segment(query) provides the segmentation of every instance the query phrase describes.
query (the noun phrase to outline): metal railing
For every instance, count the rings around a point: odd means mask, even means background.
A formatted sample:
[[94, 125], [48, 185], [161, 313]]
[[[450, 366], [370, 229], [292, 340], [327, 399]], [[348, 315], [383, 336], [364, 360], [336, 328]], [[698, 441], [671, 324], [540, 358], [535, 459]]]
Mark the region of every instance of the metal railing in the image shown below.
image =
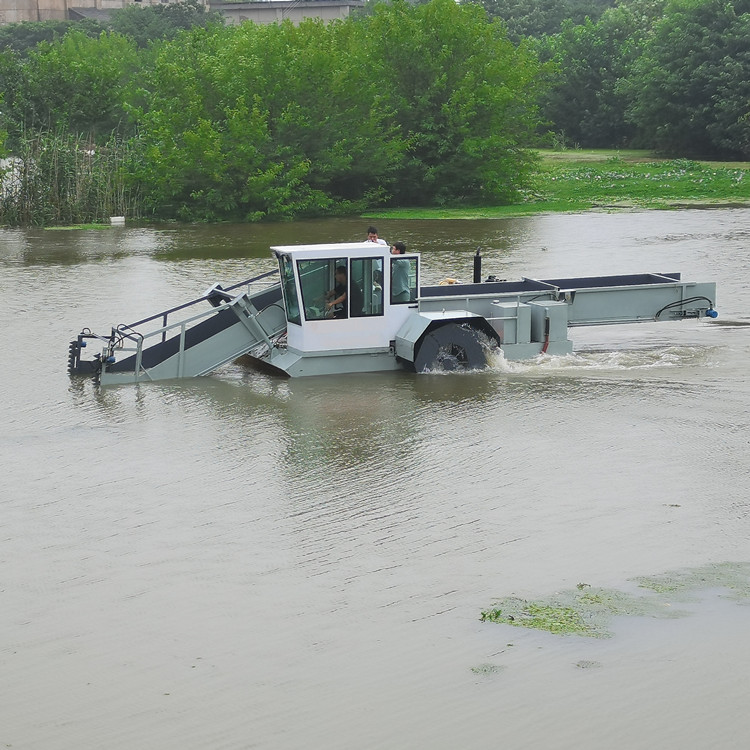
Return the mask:
[[[198, 298], [153, 315], [130, 324], [120, 324], [113, 328], [113, 338], [118, 334], [123, 338], [132, 338], [135, 336], [144, 336], [135, 330], [137, 326], [141, 326], [145, 324], [161, 318], [161, 328], [157, 330], [162, 331], [162, 342], [166, 341], [166, 332], [171, 326], [168, 325], [168, 318], [171, 314], [195, 305], [209, 300], [210, 295], [206, 294]], [[251, 284], [279, 273], [277, 268], [258, 276], [242, 281], [228, 287], [222, 289], [223, 292], [230, 292], [243, 286], [248, 286], [248, 291]]]
[[[113, 328], [108, 343], [108, 359], [114, 360], [115, 352], [135, 356], [133, 374], [136, 379], [142, 374], [152, 380], [148, 369], [143, 366], [143, 351], [149, 347], [152, 339], [160, 337], [160, 343], [164, 343], [171, 337], [171, 333], [179, 329], [177, 351], [170, 356], [177, 354], [176, 377], [184, 377], [184, 359], [187, 330], [194, 325], [231, 307], [235, 301], [231, 298], [189, 317], [170, 323], [169, 316], [214, 298], [210, 292], [190, 301], [129, 324], [120, 324]], [[248, 293], [252, 284], [279, 273], [276, 269], [216, 291], [229, 293], [242, 287], [248, 287]], [[257, 318], [266, 308], [256, 311], [252, 305], [243, 307], [265, 341], [277, 332], [268, 332]], [[136, 328], [158, 320], [160, 325], [153, 330], [143, 333]], [[125, 345], [128, 341], [132, 342], [131, 346]]]

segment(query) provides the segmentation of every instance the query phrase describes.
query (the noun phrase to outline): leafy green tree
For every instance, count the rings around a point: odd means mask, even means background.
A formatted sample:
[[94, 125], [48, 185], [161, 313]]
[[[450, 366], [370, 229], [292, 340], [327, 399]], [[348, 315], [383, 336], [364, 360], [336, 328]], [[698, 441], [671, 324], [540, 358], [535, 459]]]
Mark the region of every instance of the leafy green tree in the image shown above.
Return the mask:
[[24, 22], [0, 26], [0, 51], [13, 51], [24, 57], [40, 43], [45, 42], [51, 43], [60, 40], [69, 30], [74, 29], [92, 37], [97, 37], [106, 29], [100, 23], [92, 19], [85, 19], [81, 21], [58, 21]]
[[75, 30], [69, 32], [60, 40], [51, 43], [43, 42], [31, 53], [22, 70], [24, 89], [17, 93], [14, 105], [27, 129], [61, 130], [74, 133], [84, 132], [107, 137], [112, 130], [127, 129], [128, 118], [123, 106], [123, 86], [139, 67], [135, 45], [122, 36], [105, 32], [95, 39]]
[[564, 22], [569, 22], [575, 25], [582, 24], [587, 18], [593, 21], [597, 21], [604, 11], [615, 4], [613, 0], [477, 0], [485, 9], [490, 17], [502, 19], [507, 26], [510, 39], [517, 41], [524, 37], [537, 37], [559, 33]]
[[197, 0], [160, 5], [142, 6], [136, 4], [131, 4], [112, 12], [109, 26], [111, 30], [130, 38], [140, 47], [146, 47], [151, 41], [172, 39], [181, 31], [196, 27], [204, 27], [212, 23], [223, 24], [224, 20], [220, 13], [207, 11]]
[[[0, 116], [0, 158], [5, 158], [8, 154], [6, 146], [8, 139], [9, 134], [7, 130], [3, 125], [3, 121]], [[4, 98], [2, 94], [0, 94], [0, 108], [2, 108]]]
[[723, 36], [724, 45], [729, 54], [721, 60], [714, 70], [714, 79], [716, 83], [716, 90], [712, 98], [714, 105], [713, 120], [706, 126], [713, 146], [722, 154], [731, 156], [736, 155], [746, 159], [750, 157], [750, 43], [750, 13], [745, 12], [727, 31]]
[[543, 39], [539, 44], [541, 59], [550, 60], [554, 65], [548, 88], [542, 96], [541, 107], [549, 127], [556, 132], [558, 140], [587, 147], [612, 147], [628, 145], [635, 134], [635, 127], [625, 117], [631, 99], [620, 84], [638, 58], [655, 17], [659, 12], [658, 5], [649, 0], [648, 8], [638, 1], [606, 10], [596, 23], [589, 19], [578, 25], [566, 21], [560, 33]]
[[380, 83], [380, 100], [393, 115], [409, 148], [406, 162], [393, 191], [394, 201], [412, 205], [465, 199], [498, 201], [509, 199], [524, 181], [532, 159], [522, 148], [529, 143], [538, 120], [535, 105], [540, 79], [540, 65], [527, 45], [513, 46], [501, 23], [488, 23], [485, 12], [477, 5], [459, 5], [451, 0], [433, 0], [426, 5], [413, 6], [403, 0], [375, 6], [374, 13], [356, 26], [362, 47], [368, 51], [372, 78]]
[[140, 123], [141, 164], [138, 173], [152, 211], [202, 219], [237, 218], [278, 218], [356, 209], [376, 201], [400, 162], [403, 145], [398, 141], [389, 111], [378, 105], [377, 81], [370, 74], [365, 56], [348, 23], [326, 25], [310, 19], [296, 27], [290, 23], [262, 26], [247, 24], [230, 28], [195, 29], [161, 48], [134, 99]]
[[639, 129], [643, 142], [668, 154], [687, 155], [710, 155], [748, 158], [750, 152], [750, 0], [673, 0], [666, 7], [662, 18], [656, 22], [642, 54], [635, 64], [624, 88], [633, 100], [627, 114]]
[[[194, 24], [157, 44], [147, 44], [157, 31], [140, 34], [107, 32], [93, 38], [76, 29], [50, 41], [39, 41], [26, 58], [11, 50], [0, 52], [0, 89], [3, 93], [0, 126], [12, 132], [17, 154], [43, 154], [59, 187], [44, 217], [83, 215], [68, 198], [89, 185], [90, 204], [106, 205], [99, 189], [109, 168], [116, 170], [121, 195], [142, 196], [144, 212], [157, 216], [208, 220], [277, 218], [355, 212], [386, 200], [412, 204], [507, 200], [523, 185], [534, 158], [526, 150], [538, 121], [536, 105], [542, 69], [529, 44], [512, 45], [501, 22], [489, 22], [480, 6], [437, 0], [416, 6], [397, 0], [376, 6], [370, 16], [327, 24], [312, 20], [294, 24], [222, 26]], [[15, 216], [30, 216], [29, 210], [15, 207]], [[117, 151], [117, 159], [98, 158]]]
[[0, 53], [0, 92], [2, 92], [2, 102], [0, 106], [0, 126], [7, 135], [12, 143], [16, 135], [24, 129], [23, 114], [23, 97], [27, 88], [23, 64], [19, 54], [11, 50], [5, 50]]

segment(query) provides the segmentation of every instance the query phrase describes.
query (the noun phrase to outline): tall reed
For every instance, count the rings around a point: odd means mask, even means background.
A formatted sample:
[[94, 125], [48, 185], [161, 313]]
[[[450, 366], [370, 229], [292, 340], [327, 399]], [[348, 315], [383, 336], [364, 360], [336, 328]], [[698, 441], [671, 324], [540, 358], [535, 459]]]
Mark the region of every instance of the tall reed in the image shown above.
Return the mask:
[[6, 225], [32, 225], [41, 226], [104, 222], [113, 215], [137, 218], [140, 212], [138, 187], [131, 185], [129, 166], [134, 155], [131, 142], [112, 135], [106, 143], [98, 145], [84, 135], [54, 131], [26, 133], [20, 138], [14, 157], [4, 160], [4, 166], [0, 171], [0, 223]]

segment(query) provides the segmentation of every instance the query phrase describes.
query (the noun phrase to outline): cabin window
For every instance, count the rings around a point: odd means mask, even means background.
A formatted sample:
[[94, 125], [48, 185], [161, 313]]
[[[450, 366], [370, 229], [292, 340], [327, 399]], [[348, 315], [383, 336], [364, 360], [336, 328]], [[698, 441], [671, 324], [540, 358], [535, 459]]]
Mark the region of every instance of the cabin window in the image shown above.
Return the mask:
[[417, 258], [408, 258], [396, 256], [391, 258], [390, 295], [391, 304], [403, 304], [415, 302], [417, 297], [418, 272], [417, 267]]
[[358, 258], [350, 260], [349, 287], [350, 313], [351, 317], [366, 317], [383, 315], [383, 272], [384, 262], [382, 257], [373, 257], [371, 258]]
[[[338, 319], [348, 317], [349, 301], [347, 278], [348, 274], [347, 259], [298, 260], [298, 266], [304, 311], [306, 321], [315, 320]], [[336, 301], [341, 299], [344, 294], [343, 301]]]
[[301, 326], [300, 310], [293, 269], [293, 264], [290, 257], [285, 255], [278, 256], [283, 295], [285, 306], [287, 321]]

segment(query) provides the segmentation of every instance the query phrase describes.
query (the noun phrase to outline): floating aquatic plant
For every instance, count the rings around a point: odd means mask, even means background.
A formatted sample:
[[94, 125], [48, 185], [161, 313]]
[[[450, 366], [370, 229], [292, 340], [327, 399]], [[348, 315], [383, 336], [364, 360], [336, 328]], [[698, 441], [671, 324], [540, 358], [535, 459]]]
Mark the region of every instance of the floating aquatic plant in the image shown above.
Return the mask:
[[471, 668], [471, 671], [475, 674], [483, 676], [488, 676], [502, 671], [504, 667], [495, 664], [489, 663], [484, 663]]
[[510, 598], [500, 601], [497, 606], [482, 612], [480, 620], [508, 624], [516, 626], [545, 630], [554, 633], [573, 633], [583, 635], [589, 635], [590, 628], [584, 621], [579, 612], [572, 607], [553, 603], [535, 602], [529, 602], [521, 599]]
[[651, 576], [644, 576], [634, 579], [639, 586], [661, 594], [672, 593], [688, 596], [699, 590], [709, 588], [726, 588], [733, 599], [745, 599], [750, 598], [750, 563], [723, 562], [704, 565], [699, 567], [673, 571]]
[[750, 600], [750, 563], [737, 563], [725, 562], [633, 579], [641, 588], [648, 589], [648, 593], [633, 594], [613, 589], [596, 588], [586, 583], [579, 583], [574, 590], [560, 592], [545, 600], [530, 601], [516, 597], [508, 597], [494, 601], [493, 606], [481, 612], [482, 621], [543, 630], [557, 634], [569, 634], [593, 637], [607, 637], [611, 635], [608, 629], [609, 623], [614, 616], [682, 617], [688, 613], [672, 607], [673, 600], [687, 600], [696, 591], [709, 588], [727, 589], [734, 600]]

